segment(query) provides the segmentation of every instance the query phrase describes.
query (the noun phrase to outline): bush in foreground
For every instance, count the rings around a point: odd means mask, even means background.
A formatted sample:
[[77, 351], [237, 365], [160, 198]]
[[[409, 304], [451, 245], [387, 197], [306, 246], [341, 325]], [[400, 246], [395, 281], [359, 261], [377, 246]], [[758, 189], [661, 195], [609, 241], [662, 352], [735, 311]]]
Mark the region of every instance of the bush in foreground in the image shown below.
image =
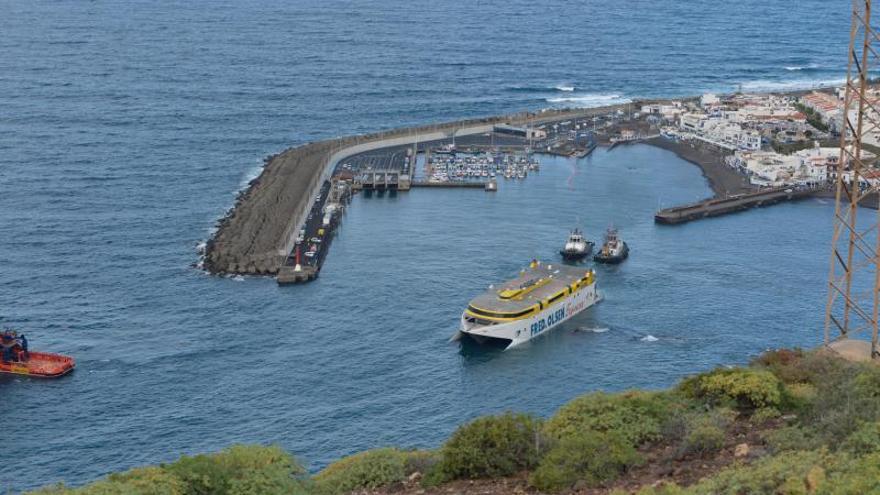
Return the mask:
[[571, 487], [580, 481], [591, 487], [606, 481], [613, 480], [628, 468], [641, 462], [641, 457], [629, 441], [618, 433], [583, 431], [578, 434], [567, 436], [561, 440], [544, 456], [536, 470], [532, 473], [529, 479], [530, 484], [542, 491], [557, 492]]
[[278, 447], [245, 446], [237, 445], [217, 453], [192, 456], [185, 456], [173, 463], [156, 467], [140, 468], [109, 476], [105, 479], [81, 488], [71, 489], [61, 486], [44, 489], [33, 493], [42, 495], [257, 495], [279, 493], [290, 495], [302, 495], [308, 492], [300, 478], [306, 472], [290, 455]]
[[507, 413], [497, 416], [490, 416], [479, 418], [457, 429], [439, 451], [439, 461], [428, 474], [427, 483], [433, 484], [455, 479], [510, 476], [525, 469], [530, 469], [537, 465], [542, 448], [541, 431], [541, 421], [530, 415]]
[[783, 386], [779, 379], [770, 371], [760, 369], [733, 368], [729, 369], [718, 369], [686, 379], [679, 386], [679, 390], [687, 396], [708, 401], [712, 405], [716, 404], [733, 403], [743, 410], [753, 410], [761, 408], [777, 408], [781, 405], [783, 397]]
[[670, 413], [671, 401], [667, 394], [652, 392], [628, 391], [618, 394], [610, 394], [599, 392], [578, 397], [560, 408], [554, 416], [546, 423], [545, 431], [551, 438], [562, 439], [571, 436], [578, 436], [584, 431], [607, 432], [615, 432], [633, 445], [660, 438], [662, 425]]
[[427, 468], [431, 461], [431, 453], [415, 451], [409, 452], [391, 448], [384, 448], [364, 452], [344, 458], [331, 464], [313, 477], [313, 491], [318, 494], [325, 495], [345, 494], [357, 489], [372, 489], [404, 481], [407, 476], [423, 465]]

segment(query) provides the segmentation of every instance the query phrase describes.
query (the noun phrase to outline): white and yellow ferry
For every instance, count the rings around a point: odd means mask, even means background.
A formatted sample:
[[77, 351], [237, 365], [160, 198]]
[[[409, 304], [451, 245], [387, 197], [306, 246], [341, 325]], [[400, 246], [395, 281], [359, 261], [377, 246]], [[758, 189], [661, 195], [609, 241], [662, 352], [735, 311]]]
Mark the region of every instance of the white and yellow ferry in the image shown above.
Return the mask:
[[461, 327], [452, 340], [468, 336], [481, 343], [496, 340], [510, 348], [526, 341], [553, 328], [596, 303], [600, 300], [596, 285], [595, 272], [564, 265], [547, 264], [534, 260], [518, 277], [497, 287], [490, 286], [489, 290], [473, 299], [461, 316]]

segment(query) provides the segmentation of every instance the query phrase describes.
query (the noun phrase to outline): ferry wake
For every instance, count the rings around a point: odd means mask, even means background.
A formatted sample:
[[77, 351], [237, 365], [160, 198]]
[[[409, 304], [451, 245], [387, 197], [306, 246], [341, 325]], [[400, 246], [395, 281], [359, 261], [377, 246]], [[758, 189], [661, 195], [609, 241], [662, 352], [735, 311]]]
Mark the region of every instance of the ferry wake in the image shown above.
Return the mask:
[[490, 286], [488, 291], [474, 298], [462, 314], [460, 330], [452, 337], [453, 342], [467, 336], [480, 343], [497, 342], [510, 348], [521, 344], [561, 323], [593, 305], [600, 300], [595, 281], [595, 272], [563, 265], [546, 264], [535, 260], [515, 278], [497, 287]]

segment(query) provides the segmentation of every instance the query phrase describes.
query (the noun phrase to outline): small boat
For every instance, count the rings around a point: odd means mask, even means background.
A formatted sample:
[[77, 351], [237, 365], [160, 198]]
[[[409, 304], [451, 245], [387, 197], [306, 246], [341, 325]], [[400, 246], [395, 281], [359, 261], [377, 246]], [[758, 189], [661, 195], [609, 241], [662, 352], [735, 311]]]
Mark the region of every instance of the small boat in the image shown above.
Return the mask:
[[570, 234], [563, 248], [560, 252], [564, 259], [570, 261], [575, 261], [580, 260], [589, 255], [594, 246], [594, 243], [585, 239], [579, 229], [575, 229]]
[[605, 241], [601, 248], [594, 257], [594, 261], [601, 263], [616, 264], [625, 260], [628, 256], [628, 247], [626, 243], [618, 238], [618, 231], [610, 226], [606, 233]]
[[493, 179], [487, 182], [486, 182], [484, 187], [486, 191], [493, 192], [497, 191], [497, 184], [496, 180]]
[[56, 378], [70, 373], [75, 368], [75, 361], [72, 357], [56, 354], [29, 351], [26, 337], [10, 330], [6, 330], [0, 336], [0, 374], [8, 374], [29, 376], [39, 378]]

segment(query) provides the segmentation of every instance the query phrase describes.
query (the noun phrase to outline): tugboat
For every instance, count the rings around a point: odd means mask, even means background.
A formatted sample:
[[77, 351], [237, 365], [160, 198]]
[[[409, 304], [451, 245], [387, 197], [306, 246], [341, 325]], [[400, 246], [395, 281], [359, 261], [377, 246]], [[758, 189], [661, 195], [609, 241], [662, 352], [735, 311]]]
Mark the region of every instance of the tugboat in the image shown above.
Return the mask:
[[564, 259], [568, 261], [578, 261], [589, 255], [594, 246], [593, 242], [585, 240], [579, 229], [576, 229], [571, 232], [567, 241], [564, 247], [560, 252]]
[[601, 263], [616, 264], [620, 263], [628, 257], [628, 247], [626, 243], [619, 239], [617, 230], [610, 226], [606, 233], [604, 244], [599, 251], [594, 257], [594, 261]]
[[9, 374], [30, 376], [40, 378], [56, 378], [70, 373], [75, 368], [75, 361], [71, 357], [55, 354], [36, 352], [29, 352], [28, 347], [28, 341], [25, 335], [8, 329], [0, 333], [0, 374]]

